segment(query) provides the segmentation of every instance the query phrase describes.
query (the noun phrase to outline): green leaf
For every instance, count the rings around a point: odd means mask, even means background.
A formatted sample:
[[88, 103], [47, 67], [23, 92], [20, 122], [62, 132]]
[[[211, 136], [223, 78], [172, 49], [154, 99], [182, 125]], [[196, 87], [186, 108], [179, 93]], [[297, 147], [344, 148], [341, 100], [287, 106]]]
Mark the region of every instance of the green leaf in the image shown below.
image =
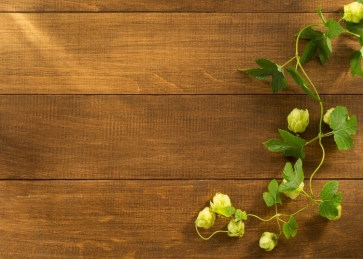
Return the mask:
[[340, 193], [337, 194], [338, 186], [338, 182], [336, 181], [329, 181], [329, 182], [325, 184], [320, 194], [322, 201], [319, 205], [318, 209], [320, 214], [324, 217], [334, 217], [338, 216], [338, 211], [336, 207], [341, 203], [342, 199], [342, 194]]
[[246, 220], [247, 220], [247, 213], [244, 211], [239, 210], [241, 209], [237, 209], [235, 213], [235, 221]]
[[342, 26], [336, 21], [332, 19], [329, 19], [327, 23], [324, 25], [329, 28], [328, 29], [325, 33], [326, 37], [327, 37], [332, 40], [333, 39], [340, 35], [340, 34], [344, 32], [344, 30]]
[[260, 58], [262, 59], [257, 59], [256, 62], [261, 68], [256, 68], [244, 70], [240, 70], [259, 80], [263, 80], [270, 76], [272, 77], [271, 83], [272, 91], [275, 93], [284, 89], [287, 87], [287, 82], [284, 73], [284, 68], [271, 61], [267, 59], [264, 59]]
[[323, 201], [327, 201], [332, 199], [335, 196], [338, 189], [339, 183], [336, 181], [328, 181], [324, 186], [320, 194], [320, 196]]
[[344, 21], [346, 27], [350, 32], [360, 35], [362, 33], [363, 29], [363, 21], [362, 19], [359, 23], [355, 23]]
[[279, 186], [278, 188], [278, 183], [275, 178], [269, 183], [268, 188], [269, 192], [264, 192], [263, 194], [263, 198], [267, 206], [272, 206], [276, 203], [278, 203], [282, 204], [279, 191], [278, 192]]
[[356, 0], [356, 2], [363, 4], [363, 0]]
[[232, 216], [235, 212], [236, 211], [234, 207], [232, 206], [229, 206], [225, 207], [223, 209], [219, 209], [217, 212], [217, 213], [222, 215], [226, 217], [228, 217]]
[[349, 120], [348, 117], [348, 110], [344, 107], [338, 105], [330, 115], [331, 125], [330, 125], [333, 130], [334, 135], [334, 139], [336, 143], [339, 150], [346, 150], [354, 146], [354, 142], [350, 135], [355, 135], [357, 130], [357, 121], [356, 116], [352, 116]]
[[322, 36], [322, 32], [321, 32], [317, 30], [315, 30], [311, 27], [308, 27], [304, 29], [300, 34], [300, 38], [303, 39], [311, 40], [312, 39], [318, 39]]
[[308, 62], [313, 59], [319, 47], [319, 41], [315, 40], [311, 40], [306, 46], [302, 55], [300, 58], [301, 65], [302, 64], [304, 64]]
[[312, 58], [313, 59], [317, 52], [319, 53], [319, 56], [321, 64], [324, 64], [330, 56], [332, 52], [331, 40], [325, 35], [321, 32], [313, 29], [309, 27], [309, 28], [306, 33], [302, 33], [304, 37], [299, 37], [310, 40], [306, 46], [303, 53], [300, 58], [301, 65], [302, 64], [309, 62]]
[[297, 85], [299, 85], [305, 93], [317, 101], [321, 102], [321, 100], [306, 86], [308, 85], [301, 75], [299, 73], [294, 67], [288, 67], [286, 70], [291, 76], [293, 78]]
[[275, 139], [271, 139], [263, 143], [270, 151], [275, 152], [283, 152], [283, 156], [293, 156], [299, 158], [303, 158], [305, 157], [305, 153], [303, 150], [304, 145], [305, 147], [306, 142], [304, 139], [297, 137], [286, 131], [279, 129], [279, 132], [283, 140]]
[[331, 41], [330, 39], [324, 36], [319, 41], [319, 58], [322, 65], [327, 61], [330, 56], [332, 52], [332, 48]]
[[294, 237], [297, 233], [297, 227], [298, 227], [297, 223], [295, 219], [291, 214], [288, 222], [283, 224], [283, 232], [286, 238], [289, 239], [290, 237]]
[[[363, 48], [363, 33], [361, 33], [361, 34], [358, 41], [359, 41], [360, 46], [362, 46]], [[362, 50], [361, 49], [361, 51], [362, 51]]]
[[319, 4], [317, 12], [320, 17], [322, 20], [325, 26], [326, 22], [326, 21], [323, 15], [321, 10], [321, 6]]
[[353, 53], [350, 57], [350, 67], [352, 76], [356, 75], [361, 76], [363, 76], [362, 65], [361, 67], [362, 62], [363, 50], [363, 46], [360, 50], [353, 52]]
[[294, 166], [294, 171], [291, 164], [292, 163], [288, 162], [286, 163], [283, 172], [283, 178], [287, 181], [286, 183], [282, 183], [279, 187], [279, 192], [289, 192], [293, 191], [298, 188], [303, 181], [304, 179], [304, 174], [302, 168], [302, 160], [298, 159]]

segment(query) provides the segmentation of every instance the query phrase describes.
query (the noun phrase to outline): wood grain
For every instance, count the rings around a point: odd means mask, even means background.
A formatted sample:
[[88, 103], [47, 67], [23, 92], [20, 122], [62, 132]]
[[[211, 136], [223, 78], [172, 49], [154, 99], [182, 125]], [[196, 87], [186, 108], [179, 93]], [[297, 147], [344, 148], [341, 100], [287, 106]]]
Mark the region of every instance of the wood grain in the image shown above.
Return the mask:
[[[1, 95], [0, 100], [1, 135], [0, 152], [0, 162], [1, 178], [10, 179], [244, 179], [280, 177], [286, 160], [279, 155], [270, 152], [261, 144], [266, 140], [279, 137], [277, 128], [287, 129], [286, 117], [294, 107], [309, 108], [311, 116], [309, 128], [302, 136], [308, 140], [316, 137], [319, 107], [313, 99], [304, 96], [206, 95], [169, 95], [165, 96], [133, 95], [85, 95], [58, 96], [54, 95]], [[359, 161], [363, 159], [363, 143], [360, 135], [363, 130], [363, 126], [359, 124], [358, 134], [355, 138], [355, 148], [339, 153], [332, 138], [324, 139], [327, 155], [326, 162], [322, 168], [321, 177], [362, 178]], [[359, 122], [363, 120], [361, 111], [362, 95], [350, 96], [333, 96], [323, 96], [326, 109], [340, 105], [346, 105], [351, 115], [356, 114]], [[321, 151], [316, 142], [306, 148], [307, 157], [304, 161], [305, 174], [310, 175], [320, 161]], [[326, 126], [324, 132], [331, 131]]]
[[[261, 195], [267, 188], [268, 180], [228, 181], [194, 181], [146, 180], [144, 181], [0, 181], [0, 222], [1, 240], [0, 253], [1, 259], [16, 258], [149, 258], [222, 258], [271, 258], [285, 257], [290, 254], [300, 258], [344, 258], [359, 258], [363, 252], [361, 241], [363, 237], [362, 231], [357, 231], [363, 221], [362, 206], [363, 192], [356, 191], [361, 188], [363, 181], [340, 181], [340, 189], [343, 194], [343, 205], [342, 218], [337, 221], [329, 221], [320, 217], [314, 207], [296, 216], [298, 224], [298, 234], [288, 241], [282, 235], [278, 245], [272, 252], [268, 253], [258, 247], [259, 236], [265, 231], [278, 232], [276, 221], [263, 223], [251, 217], [245, 222], [245, 236], [239, 239], [235, 239], [219, 234], [207, 242], [200, 239], [195, 232], [194, 223], [198, 213], [218, 191], [229, 194], [234, 206], [266, 218], [273, 216], [274, 210], [266, 207]], [[304, 206], [308, 200], [301, 197], [296, 201], [289, 201], [282, 196], [284, 206], [279, 208], [281, 213], [292, 213], [300, 206]], [[326, 181], [318, 181], [314, 186], [317, 192]], [[210, 231], [202, 231], [205, 236]], [[218, 226], [223, 228], [224, 224]]]
[[[251, 13], [229, 14], [194, 13], [117, 13], [51, 13], [47, 14], [1, 13], [0, 18], [0, 94], [184, 94], [270, 94], [271, 90], [268, 81], [258, 81], [238, 72], [236, 68], [245, 68], [258, 67], [253, 61], [259, 57], [269, 58], [280, 64], [284, 63], [295, 54], [294, 34], [308, 22], [321, 22], [316, 14], [260, 14]], [[322, 93], [331, 94], [363, 94], [363, 78], [351, 78], [349, 68], [349, 57], [354, 50], [359, 48], [357, 41], [346, 36], [335, 41], [333, 45], [333, 56], [323, 68], [315, 61], [307, 66], [307, 71]], [[284, 93], [304, 93], [293, 84]]]
[[196, 1], [190, 0], [179, 1], [175, 0], [141, 0], [137, 1], [129, 0], [125, 1], [109, 0], [70, 0], [66, 1], [56, 0], [49, 1], [35, 0], [2, 0], [0, 4], [0, 10], [4, 12], [8, 11], [13, 12], [54, 12], [58, 11], [85, 12], [106, 12], [110, 11], [165, 12], [316, 12], [317, 6], [322, 5], [324, 12], [340, 12], [345, 4], [349, 3], [349, 1], [338, 0], [336, 1], [327, 0], [317, 1], [300, 1], [286, 0], [282, 1], [266, 0], [246, 0], [242, 1], [236, 0], [223, 0], [219, 1], [209, 0], [200, 0]]

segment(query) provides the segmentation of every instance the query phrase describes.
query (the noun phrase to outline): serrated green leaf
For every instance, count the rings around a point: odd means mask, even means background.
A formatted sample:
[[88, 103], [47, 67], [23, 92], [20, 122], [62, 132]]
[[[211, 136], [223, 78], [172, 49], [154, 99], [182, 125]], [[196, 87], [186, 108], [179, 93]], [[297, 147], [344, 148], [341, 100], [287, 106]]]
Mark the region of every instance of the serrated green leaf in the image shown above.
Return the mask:
[[265, 69], [276, 69], [277, 66], [279, 66], [275, 63], [267, 59], [261, 58], [260, 59], [256, 59], [255, 62], [261, 67]]
[[327, 37], [332, 40], [333, 39], [340, 35], [340, 34], [344, 32], [344, 30], [342, 26], [336, 21], [332, 19], [329, 19], [325, 25], [327, 27], [328, 27], [327, 31], [325, 33], [326, 37]]
[[283, 172], [283, 178], [287, 181], [286, 183], [282, 183], [279, 187], [279, 191], [282, 192], [289, 192], [293, 191], [298, 188], [303, 181], [304, 179], [304, 175], [302, 167], [302, 160], [298, 159], [294, 166], [294, 170], [292, 167], [291, 163], [289, 162], [286, 163]]
[[282, 204], [279, 191], [278, 190], [279, 188], [278, 183], [275, 178], [269, 183], [268, 188], [269, 192], [264, 192], [263, 194], [263, 198], [267, 206], [269, 206], [269, 207], [275, 204], [276, 203]]
[[326, 21], [323, 15], [321, 10], [321, 6], [319, 4], [317, 11], [318, 14], [322, 20], [325, 25], [326, 23]]
[[246, 220], [247, 220], [247, 213], [244, 211], [239, 210], [241, 209], [237, 209], [235, 213], [235, 221]]
[[362, 46], [361, 50], [355, 51], [350, 57], [350, 68], [352, 76], [358, 75], [359, 76], [363, 76], [362, 65], [361, 67], [362, 61], [363, 52], [363, 48]]
[[283, 232], [286, 238], [289, 239], [290, 237], [294, 237], [297, 233], [297, 228], [298, 226], [296, 221], [294, 217], [291, 215], [288, 222], [283, 224]]
[[293, 78], [297, 85], [299, 85], [306, 94], [314, 99], [319, 102], [321, 102], [321, 100], [307, 87], [308, 85], [301, 75], [299, 73], [294, 67], [288, 67], [286, 70], [291, 76]]
[[318, 207], [319, 214], [324, 217], [328, 218], [330, 217], [332, 218], [338, 216], [338, 210], [336, 207], [338, 206], [333, 202], [327, 201], [325, 202], [321, 202]]
[[356, 116], [352, 116], [349, 120], [348, 118], [349, 114], [346, 108], [341, 106], [337, 106], [331, 114], [330, 117], [331, 123], [330, 125], [333, 130], [334, 135], [334, 139], [336, 143], [339, 150], [346, 150], [354, 146], [354, 142], [350, 135], [355, 135], [357, 128], [357, 121]]
[[309, 42], [306, 46], [302, 55], [301, 56], [300, 60], [301, 64], [307, 63], [308, 62], [312, 59], [313, 59], [317, 52], [318, 52], [319, 57], [321, 64], [323, 64], [327, 61], [330, 56], [332, 52], [331, 40], [327, 37], [321, 32], [313, 29], [311, 29], [309, 33], [311, 37]]
[[341, 203], [342, 199], [342, 195], [341, 193], [337, 193], [338, 189], [338, 182], [336, 181], [328, 181], [324, 186], [320, 194], [322, 201], [319, 205], [318, 209], [320, 214], [324, 217], [334, 217], [338, 216], [338, 211], [336, 207]]
[[332, 199], [335, 196], [338, 189], [339, 183], [336, 181], [328, 181], [324, 186], [320, 194], [320, 196], [323, 201], [327, 201]]
[[261, 68], [256, 68], [244, 70], [240, 70], [259, 80], [263, 80], [270, 76], [272, 77], [271, 83], [272, 91], [275, 93], [284, 89], [287, 87], [287, 82], [284, 73], [284, 68], [271, 61], [267, 59], [264, 59], [260, 58], [262, 59], [257, 59], [256, 62]]
[[275, 152], [282, 152], [284, 157], [285, 156], [293, 156], [299, 158], [304, 158], [305, 156], [305, 151], [304, 153], [303, 148], [307, 142], [303, 139], [295, 136], [288, 132], [284, 130], [279, 129], [279, 132], [283, 140], [275, 139], [271, 139], [263, 143], [270, 151]]

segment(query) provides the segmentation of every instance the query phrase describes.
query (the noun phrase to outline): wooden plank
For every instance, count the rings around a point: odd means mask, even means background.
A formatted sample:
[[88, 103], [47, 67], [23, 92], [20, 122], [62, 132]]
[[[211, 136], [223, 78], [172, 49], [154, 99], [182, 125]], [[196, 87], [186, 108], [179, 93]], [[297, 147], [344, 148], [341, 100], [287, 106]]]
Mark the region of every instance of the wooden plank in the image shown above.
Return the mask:
[[[266, 208], [261, 193], [267, 190], [268, 180], [237, 181], [174, 181], [166, 180], [154, 181], [0, 181], [0, 221], [1, 239], [0, 258], [155, 258], [222, 258], [268, 258], [302, 257], [307, 258], [359, 258], [363, 252], [361, 244], [363, 233], [360, 226], [363, 218], [359, 204], [363, 198], [363, 192], [359, 191], [363, 182], [355, 180], [340, 181], [339, 189], [343, 193], [342, 218], [337, 221], [329, 221], [319, 216], [315, 206], [296, 216], [298, 224], [298, 234], [289, 240], [281, 236], [277, 247], [269, 253], [259, 248], [258, 241], [263, 231], [278, 232], [276, 221], [263, 223], [251, 217], [245, 222], [245, 236], [239, 239], [232, 239], [223, 234], [219, 234], [207, 242], [200, 239], [195, 232], [194, 225], [198, 212], [204, 208], [216, 192], [228, 193], [232, 200], [234, 206], [265, 218], [274, 216], [274, 208]], [[282, 201], [287, 206], [279, 207], [279, 213], [292, 213], [309, 202], [302, 197], [290, 202], [283, 196]], [[318, 181], [314, 184], [316, 191], [322, 187], [325, 181]], [[205, 236], [210, 231], [202, 231]]]
[[[194, 13], [105, 13], [101, 14], [59, 13], [42, 14], [2, 13], [0, 17], [0, 61], [0, 94], [125, 94], [270, 94], [271, 90], [267, 81], [260, 82], [238, 72], [236, 68], [247, 68], [256, 67], [254, 60], [260, 57], [268, 58], [282, 65], [295, 54], [295, 33], [307, 23], [321, 22], [317, 14], [254, 14], [250, 13], [228, 14]], [[360, 48], [356, 40], [349, 37], [344, 37], [333, 43], [333, 56], [322, 69], [316, 60], [306, 68], [309, 74], [322, 93], [335, 94], [363, 94], [363, 78], [351, 79], [348, 60], [353, 50]], [[298, 87], [292, 86], [283, 93], [304, 93]]]
[[[286, 160], [279, 155], [270, 152], [261, 144], [266, 140], [279, 137], [278, 128], [287, 129], [286, 117], [293, 108], [308, 108], [310, 112], [310, 126], [301, 136], [309, 140], [317, 136], [319, 115], [319, 105], [311, 98], [303, 96], [268, 95], [264, 96], [228, 95], [163, 95], [159, 96], [139, 95], [60, 95], [0, 95], [1, 141], [0, 170], [2, 179], [185, 179], [244, 179], [280, 177]], [[334, 177], [338, 174], [340, 178], [362, 178], [360, 164], [354, 163], [363, 159], [362, 123], [358, 123], [358, 134], [355, 138], [355, 148], [339, 153], [332, 138], [324, 139], [327, 156], [320, 175], [324, 178]], [[362, 95], [333, 96], [323, 96], [326, 109], [340, 105], [347, 106], [351, 115], [356, 114], [359, 122], [363, 120], [361, 111]], [[304, 162], [305, 174], [309, 176], [320, 162], [321, 152], [317, 142], [306, 147], [307, 156]], [[329, 128], [325, 124], [324, 132], [330, 132]]]
[[195, 1], [191, 0], [180, 1], [172, 0], [144, 0], [134, 1], [130, 0], [126, 1], [106, 0], [71, 0], [65, 1], [19, 0], [15, 1], [9, 0], [2, 0], [0, 4], [0, 10], [4, 12], [53, 12], [60, 11], [97, 12], [120, 11], [132, 11], [173, 12], [316, 12], [317, 6], [322, 4], [323, 10], [327, 11], [340, 12], [345, 4], [349, 2], [341, 0], [333, 1], [328, 0], [318, 1], [290, 1], [256, 0], [258, 1], [248, 0], [241, 1], [235, 0], [226, 0], [222, 1], [204, 0]]

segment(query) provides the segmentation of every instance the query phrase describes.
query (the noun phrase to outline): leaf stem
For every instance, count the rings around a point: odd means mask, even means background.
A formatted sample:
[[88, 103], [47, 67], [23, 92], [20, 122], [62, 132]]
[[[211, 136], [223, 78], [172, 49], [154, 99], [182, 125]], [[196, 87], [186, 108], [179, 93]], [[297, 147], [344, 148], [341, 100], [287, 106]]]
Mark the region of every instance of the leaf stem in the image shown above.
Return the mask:
[[296, 59], [296, 56], [293, 57], [283, 64], [282, 67], [284, 67], [289, 63], [295, 59]]
[[[333, 135], [334, 135], [334, 132], [333, 131], [323, 134], [320, 136], [321, 138], [326, 137]], [[319, 139], [319, 135], [317, 136], [311, 140], [307, 142], [306, 142], [305, 146], [318, 139]]]
[[312, 205], [311, 201], [307, 206], [304, 207], [292, 214], [290, 215], [293, 216], [299, 213], [308, 208]]
[[204, 240], [208, 240], [216, 234], [219, 233], [228, 233], [227, 229], [226, 231], [220, 230], [216, 231], [210, 235], [210, 236], [206, 238], [201, 235], [198, 229], [197, 224], [195, 224], [196, 231], [200, 237], [201, 238]]
[[344, 32], [350, 34], [359, 38], [361, 36], [359, 35], [354, 33], [347, 30], [344, 30]]

